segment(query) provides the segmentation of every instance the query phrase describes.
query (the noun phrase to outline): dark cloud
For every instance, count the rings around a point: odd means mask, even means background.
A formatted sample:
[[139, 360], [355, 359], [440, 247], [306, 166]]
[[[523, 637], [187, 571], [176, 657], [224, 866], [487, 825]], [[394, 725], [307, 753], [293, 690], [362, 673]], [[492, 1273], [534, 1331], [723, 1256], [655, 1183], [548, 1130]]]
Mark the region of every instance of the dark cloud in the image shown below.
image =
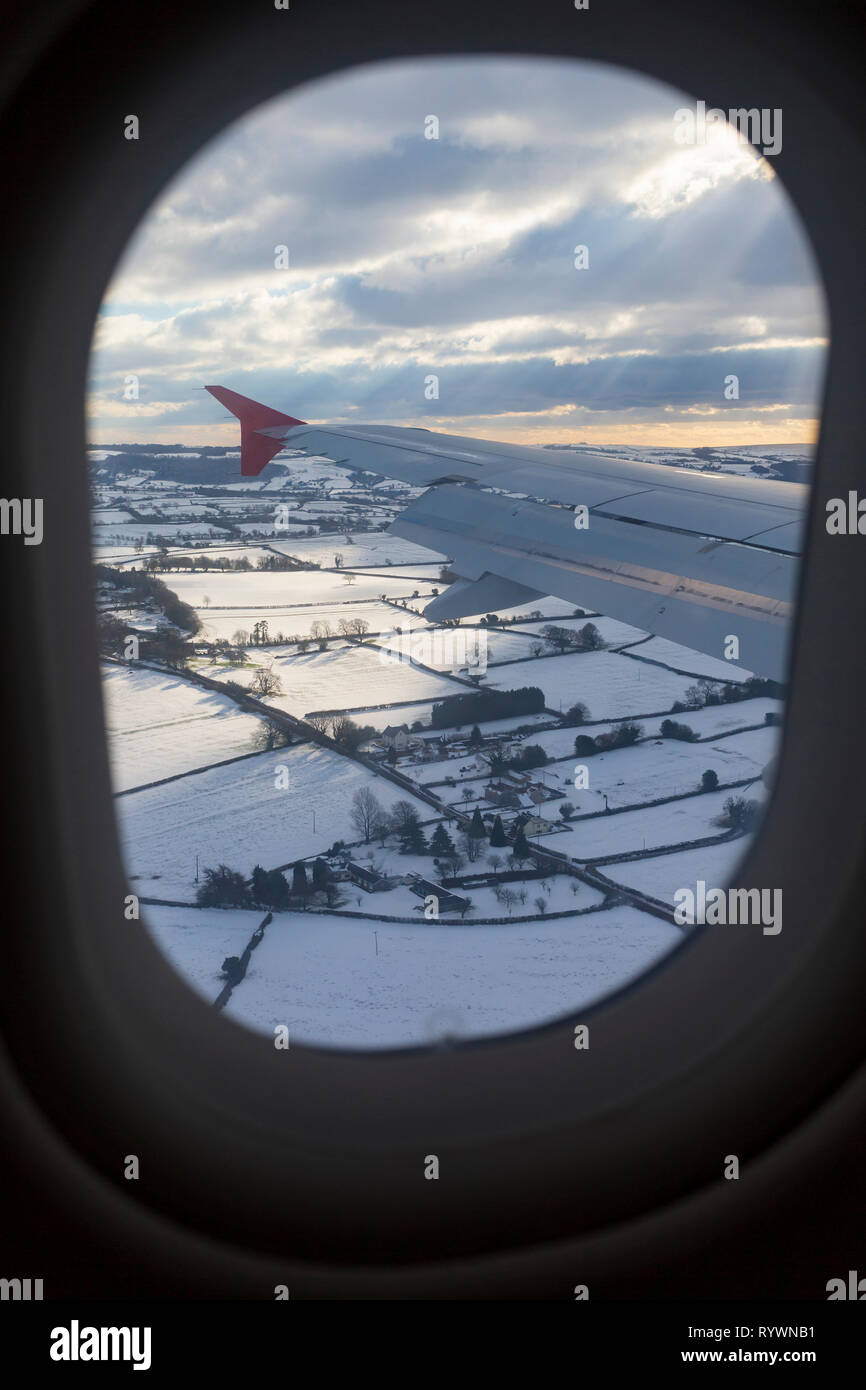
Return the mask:
[[[724, 375], [740, 376], [740, 413], [782, 403], [817, 412], [822, 349], [802, 344], [825, 333], [824, 308], [814, 258], [792, 205], [779, 181], [752, 177], [756, 165], [680, 151], [672, 139], [673, 112], [690, 99], [654, 81], [609, 66], [550, 59], [466, 58], [377, 65], [312, 84], [249, 115], [199, 156], [174, 182], [130, 245], [111, 295], [130, 312], [104, 321], [92, 365], [92, 391], [101, 416], [115, 420], [124, 374], [141, 374], [141, 402], [166, 405], [165, 427], [214, 422], [213, 400], [195, 388], [211, 379], [315, 418], [485, 417], [574, 405], [627, 418], [719, 404]], [[440, 378], [440, 400], [427, 402], [422, 383], [431, 371]], [[274, 247], [289, 245], [290, 272], [273, 269]], [[573, 268], [576, 245], [589, 247], [589, 270]], [[439, 119], [439, 140], [424, 139], [425, 117]], [[778, 342], [758, 351], [732, 345]], [[170, 306], [154, 317], [152, 302]]]

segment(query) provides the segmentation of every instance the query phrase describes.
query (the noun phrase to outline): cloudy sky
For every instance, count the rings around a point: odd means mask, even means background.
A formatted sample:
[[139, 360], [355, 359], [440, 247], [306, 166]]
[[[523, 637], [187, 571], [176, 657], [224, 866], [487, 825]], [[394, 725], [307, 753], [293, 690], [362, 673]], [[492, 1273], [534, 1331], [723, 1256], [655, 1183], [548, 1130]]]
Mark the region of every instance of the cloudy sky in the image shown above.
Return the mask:
[[[238, 430], [201, 386], [221, 383], [306, 420], [413, 424], [522, 443], [572, 442], [677, 445], [812, 442], [816, 434], [828, 326], [816, 267], [798, 218], [771, 166], [726, 128], [715, 128], [706, 144], [683, 146], [675, 140], [675, 111], [694, 102], [670, 88], [611, 67], [550, 59], [471, 58], [374, 65], [311, 85], [259, 108], [232, 126], [174, 179], [139, 228], [109, 287], [95, 332], [89, 407], [91, 442], [234, 443]], [[139, 377], [139, 400], [124, 401], [124, 379]], [[739, 378], [739, 400], [724, 399], [727, 375]], [[588, 247], [588, 269], [575, 269], [576, 246]], [[438, 400], [424, 394], [429, 376], [438, 377]], [[279, 246], [288, 246], [288, 269], [275, 266]], [[438, 140], [424, 137], [431, 115], [438, 119]]]

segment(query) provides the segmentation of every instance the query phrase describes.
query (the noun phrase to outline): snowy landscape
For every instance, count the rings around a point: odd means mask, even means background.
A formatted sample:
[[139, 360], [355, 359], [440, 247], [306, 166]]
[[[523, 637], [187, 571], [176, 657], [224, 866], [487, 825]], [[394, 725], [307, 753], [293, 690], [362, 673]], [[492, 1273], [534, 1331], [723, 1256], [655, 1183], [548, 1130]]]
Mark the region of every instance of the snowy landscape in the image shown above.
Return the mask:
[[[280, 456], [259, 479], [239, 479], [236, 451], [118, 447], [91, 452], [95, 578], [103, 664], [104, 706], [117, 814], [130, 890], [140, 899], [141, 923], [192, 988], [239, 1025], [270, 1034], [284, 1024], [300, 1045], [382, 1048], [486, 1036], [540, 1025], [624, 987], [684, 941], [672, 910], [674, 891], [699, 879], [722, 886], [733, 877], [766, 801], [765, 770], [777, 753], [784, 691], [750, 672], [554, 597], [437, 627], [424, 618], [424, 607], [452, 581], [448, 558], [391, 535], [386, 528], [418, 490], [314, 459]], [[640, 456], [675, 466], [788, 478], [806, 465], [807, 449], [645, 450]], [[630, 457], [632, 449], [595, 450]]]

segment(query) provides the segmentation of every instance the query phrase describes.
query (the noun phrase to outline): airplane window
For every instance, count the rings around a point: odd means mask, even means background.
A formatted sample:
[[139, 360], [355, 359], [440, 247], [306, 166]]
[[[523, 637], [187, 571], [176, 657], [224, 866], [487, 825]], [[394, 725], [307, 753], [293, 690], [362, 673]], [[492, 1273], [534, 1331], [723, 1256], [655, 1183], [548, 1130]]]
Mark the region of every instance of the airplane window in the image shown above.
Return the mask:
[[783, 730], [791, 632], [829, 329], [820, 276], [802, 225], [772, 165], [783, 139], [781, 111], [720, 111], [654, 80], [602, 64], [553, 59], [488, 57], [402, 61], [361, 67], [293, 91], [238, 119], [168, 186], [134, 236], [109, 286], [94, 333], [89, 400], [93, 552], [115, 803], [129, 883], [127, 916], [140, 918], [179, 973], [229, 1020], [300, 1045], [379, 1049], [483, 1038], [543, 1025], [624, 988], [708, 924], [771, 937], [783, 930], [783, 904], [767, 885], [731, 884], [768, 803]]

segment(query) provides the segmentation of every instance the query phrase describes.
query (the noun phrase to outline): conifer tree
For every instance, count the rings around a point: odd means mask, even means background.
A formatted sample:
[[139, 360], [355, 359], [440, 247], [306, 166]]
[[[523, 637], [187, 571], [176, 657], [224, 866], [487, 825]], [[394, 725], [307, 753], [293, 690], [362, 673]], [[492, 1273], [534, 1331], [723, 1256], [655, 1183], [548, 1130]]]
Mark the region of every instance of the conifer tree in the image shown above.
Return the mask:
[[440, 823], [436, 828], [431, 839], [429, 849], [431, 854], [440, 857], [454, 853], [455, 847], [453, 842], [444, 824]]
[[421, 825], [416, 815], [413, 819], [408, 822], [401, 837], [401, 852], [405, 854], [423, 855], [427, 853], [427, 846]]
[[309, 894], [309, 885], [306, 872], [306, 867], [303, 862], [299, 862], [293, 867], [292, 888], [292, 896], [298, 898], [302, 899], [305, 908]]
[[490, 844], [491, 848], [503, 848], [507, 846], [507, 841], [500, 815], [498, 813], [495, 817], [490, 837]]
[[479, 807], [475, 806], [470, 827], [468, 833], [470, 837], [480, 839], [486, 837], [486, 832]]
[[278, 870], [274, 870], [267, 874], [267, 890], [268, 896], [266, 900], [267, 905], [278, 910], [285, 910], [289, 905], [290, 897], [288, 884], [282, 873]]
[[321, 858], [317, 858], [314, 862], [312, 872], [313, 885], [316, 891], [325, 891], [331, 876], [329, 867], [325, 861]]

